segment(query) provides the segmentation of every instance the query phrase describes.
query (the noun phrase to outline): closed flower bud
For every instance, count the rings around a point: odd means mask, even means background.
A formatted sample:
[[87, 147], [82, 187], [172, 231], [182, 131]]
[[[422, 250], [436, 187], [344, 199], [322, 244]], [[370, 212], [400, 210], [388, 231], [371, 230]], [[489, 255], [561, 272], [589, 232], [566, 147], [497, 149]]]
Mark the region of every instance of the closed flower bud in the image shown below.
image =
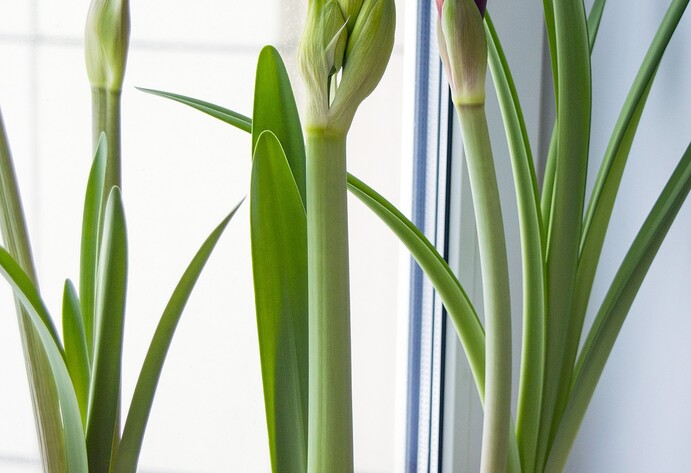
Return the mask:
[[124, 78], [129, 43], [130, 27], [129, 0], [93, 0], [90, 6], [87, 18], [85, 36], [85, 49], [87, 72], [92, 88], [101, 88], [113, 91], [120, 91]]
[[356, 18], [357, 18], [361, 7], [363, 3], [363, 0], [337, 0], [340, 6], [344, 16], [347, 20], [348, 24], [348, 31], [351, 32], [354, 26]]
[[[395, 8], [393, 0], [332, 0], [326, 3], [314, 0], [309, 3], [308, 25], [302, 39], [300, 49], [300, 63], [308, 94], [306, 125], [343, 133], [348, 130], [358, 106], [374, 89], [381, 79], [393, 49], [395, 25]], [[341, 49], [343, 39], [348, 39], [345, 48]], [[333, 11], [334, 6], [338, 7], [340, 15]], [[342, 69], [341, 76], [332, 76]]]
[[487, 46], [483, 23], [483, 17], [486, 5], [486, 0], [435, 0], [439, 11], [437, 30], [440, 54], [451, 89], [452, 98], [455, 104], [482, 104], [485, 100], [485, 80], [487, 68]]

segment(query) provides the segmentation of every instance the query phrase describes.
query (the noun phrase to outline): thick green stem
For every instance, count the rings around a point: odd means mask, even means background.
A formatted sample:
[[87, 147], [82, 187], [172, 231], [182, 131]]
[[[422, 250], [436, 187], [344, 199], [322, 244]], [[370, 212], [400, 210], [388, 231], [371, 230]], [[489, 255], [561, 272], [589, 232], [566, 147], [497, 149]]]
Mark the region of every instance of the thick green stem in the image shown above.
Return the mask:
[[485, 409], [483, 429], [483, 442], [481, 460], [481, 473], [494, 473], [506, 471], [511, 419], [511, 329], [508, 269], [501, 207], [485, 114], [484, 105], [458, 105], [456, 108], [460, 121], [476, 216], [483, 284], [486, 336], [486, 372]]
[[309, 307], [309, 350], [308, 473], [353, 473], [352, 409], [350, 338], [349, 275], [346, 175], [346, 134], [332, 134], [319, 129], [307, 130], [306, 168]]

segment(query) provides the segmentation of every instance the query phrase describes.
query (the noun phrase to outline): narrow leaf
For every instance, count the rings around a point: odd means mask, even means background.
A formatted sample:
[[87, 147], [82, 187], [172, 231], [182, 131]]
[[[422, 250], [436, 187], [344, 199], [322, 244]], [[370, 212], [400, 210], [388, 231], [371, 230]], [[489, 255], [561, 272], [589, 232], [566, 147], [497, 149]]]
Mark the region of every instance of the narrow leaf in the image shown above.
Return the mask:
[[[602, 249], [621, 181], [640, 120], [657, 71], [665, 50], [688, 4], [688, 0], [677, 0], [672, 3], [662, 21], [639, 70], [623, 106], [603, 159], [584, 220], [584, 232], [581, 241], [578, 267], [575, 305], [572, 317], [571, 332], [580, 334]], [[574, 337], [568, 350], [574, 361], [580, 340]]]
[[484, 331], [473, 306], [459, 282], [446, 262], [434, 247], [413, 223], [408, 220], [400, 211], [375, 191], [360, 180], [349, 174], [348, 183], [350, 191], [372, 210], [397, 236], [408, 249], [429, 279], [442, 300], [455, 326], [467, 355], [481, 400], [484, 400], [485, 358], [485, 340]]
[[[51, 473], [87, 473], [88, 469], [84, 433], [78, 402], [65, 361], [64, 352], [44, 320], [51, 320], [36, 289], [25, 272], [5, 249], [0, 246], [0, 273], [10, 284], [16, 297], [21, 303], [27, 318], [33, 329], [32, 333], [36, 336], [32, 349], [35, 356], [31, 358], [30, 367], [31, 373], [43, 375], [41, 385], [55, 393], [56, 403], [52, 408], [57, 409], [58, 414], [57, 418], [52, 418], [56, 424], [48, 427], [47, 432], [43, 432], [46, 441], [56, 442], [49, 447], [61, 454], [44, 459]], [[53, 402], [50, 397], [43, 397], [48, 393], [42, 392], [38, 399], [42, 403]], [[38, 359], [47, 363], [46, 369], [40, 364], [32, 364]], [[35, 357], [40, 349], [40, 358]]]
[[[29, 381], [33, 408], [36, 419], [38, 440], [44, 467], [52, 472], [64, 471], [66, 464], [65, 452], [61, 447], [63, 443], [63, 433], [60, 427], [61, 423], [60, 403], [55, 385], [52, 381], [51, 366], [43, 348], [39, 336], [20, 302], [15, 298], [19, 328]], [[19, 264], [38, 292], [38, 284], [32, 256], [30, 243], [16, 175], [2, 116], [0, 111], [0, 226], [4, 243], [12, 256]]]
[[86, 427], [86, 421], [90, 380], [90, 366], [84, 327], [82, 315], [80, 311], [80, 302], [72, 282], [68, 279], [65, 283], [63, 295], [63, 334], [67, 367], [73, 384], [80, 410], [83, 426]]
[[577, 266], [579, 243], [581, 233], [590, 133], [591, 103], [591, 85], [590, 52], [585, 12], [582, 0], [553, 0], [557, 53], [558, 85], [557, 90], [556, 163], [552, 201], [548, 232], [546, 267], [547, 287], [547, 299], [545, 330], [545, 368], [543, 378], [543, 393], [541, 402], [540, 429], [535, 466], [541, 470], [546, 456], [546, 451], [564, 406], [566, 390], [562, 387], [570, 384], [572, 365], [567, 362], [564, 346], [569, 335], [568, 325], [575, 284], [575, 273], [572, 269]]
[[114, 467], [114, 473], [136, 473], [146, 427], [165, 360], [178, 324], [188, 300], [204, 267], [217, 243], [231, 219], [239, 207], [239, 203], [207, 238], [188, 266], [176, 287], [160, 319], [141, 369], [125, 424]]
[[304, 205], [306, 201], [305, 194], [305, 145], [297, 107], [286, 68], [278, 51], [273, 46], [267, 46], [262, 49], [258, 61], [255, 86], [254, 105], [252, 123], [252, 149], [254, 153], [259, 137], [264, 131], [269, 130], [276, 136], [284, 151]]
[[527, 472], [534, 471], [534, 458], [539, 426], [539, 408], [542, 391], [542, 383], [545, 289], [542, 228], [536, 176], [526, 128], [518, 97], [508, 64], [496, 31], [488, 14], [485, 18], [488, 40], [489, 63], [501, 109], [510, 153], [517, 199], [521, 241], [523, 276], [523, 338], [516, 434], [521, 454], [522, 470]]
[[680, 161], [641, 228], [625, 257], [601, 306], [581, 352], [575, 372], [575, 380], [572, 386], [563, 418], [553, 444], [546, 471], [562, 471], [581, 423], [615, 342], [649, 268], [677, 214], [691, 189], [691, 145], [689, 145]]
[[121, 377], [122, 349], [127, 272], [127, 247], [125, 219], [121, 195], [118, 188], [114, 187], [110, 192], [104, 216], [103, 237], [100, 250], [97, 279], [94, 331], [96, 335], [87, 422], [87, 444], [90, 473], [109, 473], [115, 432], [118, 424]]
[[303, 473], [307, 471], [308, 354], [308, 308], [306, 216], [300, 194], [281, 144], [271, 131], [264, 131], [257, 139], [253, 162], [250, 198], [252, 253], [256, 308], [267, 423], [269, 434], [273, 473]]
[[592, 52], [596, 40], [604, 9], [607, 0], [595, 0], [588, 15], [588, 24], [589, 44], [591, 52]]
[[215, 105], [211, 103], [177, 94], [163, 91], [138, 87], [138, 90], [154, 95], [166, 98], [186, 105], [201, 111], [211, 116], [227, 123], [247, 132], [251, 132], [251, 119], [241, 114], [225, 108]]
[[96, 279], [104, 190], [104, 186], [107, 162], [107, 140], [105, 134], [101, 133], [87, 183], [84, 203], [81, 240], [79, 297], [82, 317], [84, 334], [87, 346], [88, 361], [92, 360], [94, 345], [94, 332], [93, 332]]

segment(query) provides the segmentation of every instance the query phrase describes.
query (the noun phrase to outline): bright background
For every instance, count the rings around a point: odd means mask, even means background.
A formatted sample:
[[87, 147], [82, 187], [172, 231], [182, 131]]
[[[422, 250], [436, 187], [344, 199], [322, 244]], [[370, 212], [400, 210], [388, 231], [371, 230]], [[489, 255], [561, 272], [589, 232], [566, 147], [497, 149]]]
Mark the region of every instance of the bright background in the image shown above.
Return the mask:
[[[130, 268], [125, 340], [123, 400], [126, 407], [156, 322], [180, 275], [205, 236], [249, 190], [250, 136], [190, 109], [134, 90], [134, 86], [164, 89], [208, 100], [251, 116], [255, 61], [263, 44], [275, 44], [286, 57], [296, 90], [302, 90], [295, 68], [295, 52], [304, 16], [304, 0], [255, 0], [249, 8], [242, 3], [218, 0], [180, 1], [131, 1], [132, 38], [123, 98], [123, 186], [130, 243]], [[248, 211], [246, 203], [231, 223], [198, 283], [178, 330], [159, 387], [140, 462], [142, 472], [270, 472], [252, 291]], [[56, 2], [48, 0], [1, 1], [0, 6], [0, 101], [22, 191], [43, 295], [53, 313], [58, 315], [64, 278], [78, 277], [78, 249], [83, 193], [91, 157], [90, 92], [83, 63], [82, 32], [89, 1]], [[405, 308], [398, 308], [398, 272], [408, 270], [406, 258], [401, 261], [393, 235], [358, 201], [350, 200], [355, 451], [357, 471], [365, 473], [393, 472], [396, 351], [396, 326], [408, 316]], [[349, 137], [350, 170], [394, 202], [400, 201], [403, 43], [403, 2], [399, 2], [399, 33], [390, 66], [379, 88], [361, 107]], [[0, 284], [0, 471], [11, 473], [38, 472], [37, 447], [17, 324], [9, 289]]]

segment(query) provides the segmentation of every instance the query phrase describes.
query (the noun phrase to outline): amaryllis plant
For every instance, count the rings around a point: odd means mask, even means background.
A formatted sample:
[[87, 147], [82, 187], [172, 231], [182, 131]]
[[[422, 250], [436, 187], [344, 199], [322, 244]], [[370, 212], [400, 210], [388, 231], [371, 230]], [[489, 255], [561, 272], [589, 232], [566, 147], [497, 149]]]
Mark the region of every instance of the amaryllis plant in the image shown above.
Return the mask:
[[[645, 102], [665, 49], [688, 4], [688, 0], [672, 0], [622, 108], [586, 208], [585, 195], [592, 97], [590, 57], [606, 1], [596, 0], [588, 16], [582, 0], [544, 0], [545, 24], [550, 48], [556, 103], [556, 120], [543, 181], [540, 186], [511, 72], [484, 0], [435, 0], [439, 48], [462, 133], [476, 218], [483, 286], [482, 312], [471, 299], [438, 251], [400, 211], [360, 180], [346, 172], [346, 138], [358, 108], [380, 81], [393, 48], [395, 17], [394, 0], [309, 0], [307, 24], [299, 47], [299, 62], [306, 89], [306, 104], [301, 118], [285, 66], [277, 50], [267, 45], [258, 58], [252, 118], [204, 101], [160, 91], [146, 91], [184, 103], [252, 135], [250, 206], [253, 271], [263, 388], [273, 473], [353, 473], [350, 316], [346, 190], [350, 190], [391, 228], [425, 272], [444, 304], [463, 345], [484, 410], [480, 472], [485, 473], [561, 473], [586, 410], [622, 324], [651, 263], [691, 187], [691, 148], [687, 148], [627, 253], [582, 344], [585, 313], [619, 185]], [[66, 283], [62, 338], [54, 327], [37, 288], [18, 192], [4, 134], [0, 133], [1, 221], [7, 251], [0, 248], [0, 268], [16, 292], [46, 470], [50, 472], [134, 472], [156, 384], [167, 349], [187, 296], [229, 217], [212, 234], [185, 273], [162, 318], [147, 358], [123, 430], [119, 420], [119, 379], [126, 268], [125, 228], [119, 189], [119, 94], [127, 49], [126, 2], [94, 0], [86, 57], [93, 88], [96, 154], [86, 198], [80, 289]], [[511, 318], [505, 232], [484, 107], [486, 74], [488, 65], [499, 100], [511, 158], [518, 208], [523, 277], [521, 373], [512, 377]], [[512, 384], [518, 383], [518, 406], [512, 419]]]
[[[142, 366], [128, 411], [122, 408], [121, 381], [128, 266], [128, 244], [120, 172], [120, 100], [129, 43], [129, 4], [127, 0], [93, 0], [88, 14], [85, 43], [87, 70], [92, 90], [94, 155], [84, 198], [78, 287], [69, 278], [65, 282], [62, 308], [52, 315], [43, 299], [34, 262], [17, 179], [1, 113], [0, 118], [0, 229], [3, 235], [0, 250], [0, 273], [13, 289], [37, 429], [42, 467], [45, 473], [135, 473], [154, 396], [170, 344], [189, 297], [205, 265], [233, 215], [235, 209], [215, 228], [191, 260], [163, 311]], [[61, 331], [56, 325], [61, 320]]]
[[[378, 82], [391, 49], [394, 14], [390, 0], [309, 0], [307, 27], [300, 48], [300, 64], [307, 90], [305, 117], [301, 122], [283, 63], [273, 47], [262, 51], [257, 70], [253, 119], [216, 105], [170, 93], [149, 91], [191, 106], [252, 134], [254, 159], [251, 195], [254, 277], [266, 409], [273, 472], [353, 472], [348, 309], [347, 230], [344, 193], [345, 185], [390, 227], [411, 252], [433, 284], [455, 326], [466, 353], [484, 409], [481, 461], [481, 473], [561, 472], [610, 351], [649, 266], [691, 187], [691, 151], [688, 147], [626, 255], [580, 351], [586, 307], [623, 170], [650, 87], [664, 51], [689, 1], [672, 0], [622, 109], [587, 207], [584, 208], [591, 110], [590, 57], [606, 1], [596, 0], [588, 16], [582, 0], [544, 0], [545, 22], [550, 46], [557, 114], [544, 180], [539, 187], [520, 105], [507, 62], [484, 0], [436, 0], [439, 50], [449, 81], [453, 103], [460, 122], [475, 209], [482, 272], [484, 325], [455, 275], [433, 246], [401, 212], [357, 178], [345, 173], [345, 137], [358, 105]], [[499, 99], [510, 150], [518, 206], [523, 273], [523, 336], [517, 417], [512, 419], [511, 320], [505, 235], [485, 112], [485, 80], [488, 64]]]

